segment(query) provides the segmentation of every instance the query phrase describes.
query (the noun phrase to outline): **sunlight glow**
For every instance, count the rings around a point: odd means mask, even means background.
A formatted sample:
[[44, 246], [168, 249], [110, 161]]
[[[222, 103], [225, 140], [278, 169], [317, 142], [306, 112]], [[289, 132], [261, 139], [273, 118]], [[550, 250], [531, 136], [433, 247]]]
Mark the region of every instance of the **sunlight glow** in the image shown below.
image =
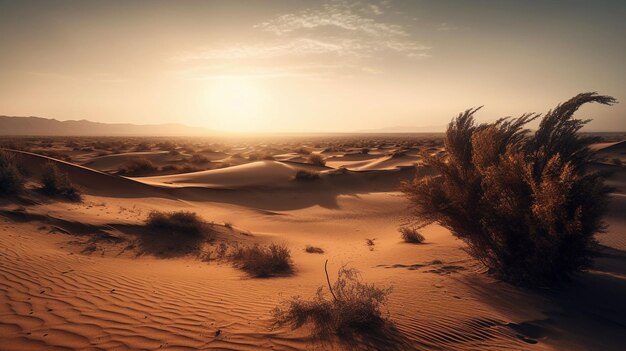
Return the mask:
[[212, 128], [220, 130], [241, 132], [254, 131], [267, 128], [265, 119], [266, 115], [266, 109], [268, 101], [266, 92], [256, 80], [243, 77], [223, 77], [216, 79], [210, 81], [207, 94], [207, 107], [215, 124]]

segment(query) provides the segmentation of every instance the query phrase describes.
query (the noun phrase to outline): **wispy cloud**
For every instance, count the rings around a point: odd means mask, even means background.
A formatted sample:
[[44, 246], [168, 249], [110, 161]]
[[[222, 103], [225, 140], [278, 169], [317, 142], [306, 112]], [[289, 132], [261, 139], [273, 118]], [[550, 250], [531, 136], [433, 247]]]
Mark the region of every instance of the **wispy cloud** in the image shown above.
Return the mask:
[[451, 24], [446, 22], [442, 22], [437, 25], [436, 28], [437, 31], [449, 31], [456, 30], [457, 28], [457, 27]]
[[[312, 9], [307, 9], [294, 13], [284, 14], [255, 25], [253, 29], [270, 36], [264, 40], [251, 43], [238, 43], [225, 46], [187, 52], [178, 55], [175, 59], [187, 62], [192, 61], [224, 62], [264, 60], [286, 58], [296, 58], [302, 61], [322, 60], [326, 62], [330, 60], [339, 66], [347, 64], [352, 65], [356, 62], [383, 55], [396, 55], [408, 58], [428, 57], [430, 47], [419, 44], [407, 29], [398, 23], [394, 23], [392, 16], [388, 16], [385, 11], [391, 4], [387, 1], [381, 1], [375, 4], [358, 1], [335, 0]], [[368, 67], [366, 71], [375, 69]]]

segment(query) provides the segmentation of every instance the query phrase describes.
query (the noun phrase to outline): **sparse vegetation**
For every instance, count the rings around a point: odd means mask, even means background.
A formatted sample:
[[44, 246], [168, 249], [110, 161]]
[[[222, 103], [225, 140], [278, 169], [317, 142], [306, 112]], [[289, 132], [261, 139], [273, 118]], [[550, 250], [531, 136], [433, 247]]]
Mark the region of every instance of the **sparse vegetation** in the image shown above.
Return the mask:
[[[343, 267], [339, 270], [337, 279], [332, 286], [330, 298], [322, 287], [318, 288], [316, 295], [312, 300], [305, 300], [298, 296], [291, 298], [273, 310], [274, 319], [277, 325], [288, 325], [295, 329], [308, 324], [312, 325], [315, 336], [322, 339], [328, 338], [334, 334], [343, 337], [354, 335], [364, 335], [375, 333], [389, 321], [383, 314], [382, 309], [391, 290], [390, 288], [380, 288], [374, 285], [363, 282], [357, 270]], [[330, 289], [330, 280], [327, 281]]]
[[319, 154], [310, 154], [307, 159], [307, 162], [314, 165], [321, 166], [325, 166], [325, 159]]
[[295, 151], [295, 152], [302, 155], [307, 155], [311, 154], [311, 150], [310, 150], [306, 148], [300, 148]]
[[319, 172], [312, 171], [306, 170], [298, 170], [295, 175], [293, 179], [300, 181], [311, 181], [315, 180], [320, 179], [320, 177]]
[[157, 231], [162, 232], [179, 235], [192, 236], [200, 236], [207, 231], [207, 223], [199, 217], [196, 213], [187, 211], [167, 212], [153, 211], [147, 216], [146, 225], [150, 228]]
[[286, 245], [281, 245], [272, 243], [268, 246], [255, 245], [250, 247], [238, 247], [232, 255], [232, 259], [237, 267], [255, 277], [268, 277], [278, 275], [283, 275], [291, 273], [293, 269], [290, 251]]
[[144, 175], [158, 170], [158, 167], [154, 165], [151, 161], [147, 159], [142, 157], [138, 157], [127, 161], [118, 169], [118, 174], [123, 175]]
[[449, 124], [445, 139], [446, 155], [424, 155], [426, 161], [438, 172], [436, 176], [418, 176], [414, 181], [405, 183], [402, 188], [412, 205], [419, 226], [437, 222], [449, 230], [468, 245], [468, 252], [501, 278], [517, 284], [537, 286], [552, 285], [565, 279], [573, 272], [589, 267], [594, 234], [603, 229], [602, 217], [606, 210], [608, 189], [600, 175], [588, 172], [587, 165], [591, 160], [592, 153], [587, 146], [596, 140], [577, 133], [588, 121], [574, 119], [573, 115], [581, 105], [592, 102], [610, 105], [616, 102], [614, 98], [593, 93], [580, 94], [551, 110], [543, 117], [537, 131], [531, 134], [522, 127], [539, 118], [538, 114], [525, 114], [518, 118], [499, 120], [493, 123], [475, 125], [473, 114], [479, 109], [471, 109], [462, 113]]
[[408, 227], [404, 226], [399, 228], [399, 232], [400, 232], [404, 242], [416, 244], [423, 243], [425, 239], [423, 235], [419, 232], [417, 228], [413, 227]]
[[309, 253], [322, 254], [324, 253], [324, 250], [322, 248], [309, 245], [308, 244], [305, 248], [305, 252]]
[[62, 172], [54, 162], [48, 162], [44, 167], [41, 179], [42, 186], [40, 190], [45, 194], [49, 196], [60, 197], [72, 201], [81, 201], [82, 197], [80, 189], [72, 183], [67, 173]]
[[202, 164], [209, 163], [210, 161], [206, 156], [198, 154], [193, 154], [190, 159], [189, 161], [193, 164]]
[[18, 167], [17, 163], [12, 155], [5, 151], [0, 150], [0, 194], [7, 195], [16, 194], [22, 191], [24, 184], [24, 178]]
[[210, 227], [211, 226], [195, 213], [186, 211], [167, 212], [153, 211], [148, 216], [145, 223], [150, 232], [140, 238], [140, 245], [143, 251], [164, 257], [171, 257], [193, 253], [199, 253], [202, 243], [213, 239], [214, 233]]

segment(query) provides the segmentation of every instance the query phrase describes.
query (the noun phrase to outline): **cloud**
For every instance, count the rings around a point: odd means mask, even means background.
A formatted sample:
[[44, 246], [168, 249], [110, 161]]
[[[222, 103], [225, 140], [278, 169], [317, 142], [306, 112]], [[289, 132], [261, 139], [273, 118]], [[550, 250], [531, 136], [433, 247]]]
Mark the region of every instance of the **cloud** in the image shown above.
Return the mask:
[[[348, 32], [342, 34], [362, 34], [370, 37], [379, 38], [396, 38], [409, 36], [407, 32], [399, 25], [386, 23], [373, 18], [367, 17], [362, 13], [346, 2], [333, 2], [322, 5], [322, 9], [306, 10], [298, 13], [290, 14], [286, 14], [272, 20], [259, 24], [254, 27], [280, 35], [301, 32], [306, 30], [323, 29], [336, 29]], [[373, 7], [366, 7], [370, 10], [375, 9], [382, 15], [382, 11], [375, 5], [370, 5]]]
[[444, 22], [437, 24], [436, 29], [438, 31], [449, 31], [456, 30], [457, 28], [457, 27], [448, 23]]
[[196, 60], [238, 60], [251, 58], [254, 59], [265, 59], [288, 56], [300, 56], [331, 53], [342, 55], [356, 54], [355, 50], [358, 50], [358, 44], [352, 43], [350, 39], [342, 40], [323, 40], [308, 38], [296, 38], [288, 40], [283, 40], [254, 44], [241, 44], [229, 46], [222, 48], [188, 52], [177, 56], [177, 59], [185, 61]]
[[180, 61], [205, 61], [209, 63], [238, 62], [253, 62], [257, 60], [267, 60], [287, 58], [299, 60], [303, 62], [330, 62], [336, 66], [361, 64], [369, 68], [362, 72], [378, 71], [364, 63], [370, 58], [388, 58], [390, 54], [411, 59], [429, 57], [430, 47], [419, 44], [407, 29], [400, 24], [391, 22], [385, 12], [390, 5], [388, 1], [382, 1], [375, 4], [358, 1], [334, 0], [312, 9], [305, 9], [299, 12], [283, 14], [253, 26], [257, 37], [265, 32], [265, 40], [246, 43], [240, 43], [183, 53], [175, 57]]

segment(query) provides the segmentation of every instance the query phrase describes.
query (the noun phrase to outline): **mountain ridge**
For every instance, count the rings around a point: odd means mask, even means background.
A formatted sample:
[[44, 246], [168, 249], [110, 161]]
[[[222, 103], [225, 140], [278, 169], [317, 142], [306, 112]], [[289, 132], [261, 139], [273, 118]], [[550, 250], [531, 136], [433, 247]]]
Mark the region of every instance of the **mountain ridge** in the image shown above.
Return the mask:
[[157, 124], [110, 123], [97, 122], [91, 121], [85, 119], [60, 121], [56, 119], [33, 116], [12, 116], [0, 115], [0, 135], [9, 136], [174, 136], [197, 135], [207, 135], [213, 132], [205, 128], [193, 127], [177, 123]]

